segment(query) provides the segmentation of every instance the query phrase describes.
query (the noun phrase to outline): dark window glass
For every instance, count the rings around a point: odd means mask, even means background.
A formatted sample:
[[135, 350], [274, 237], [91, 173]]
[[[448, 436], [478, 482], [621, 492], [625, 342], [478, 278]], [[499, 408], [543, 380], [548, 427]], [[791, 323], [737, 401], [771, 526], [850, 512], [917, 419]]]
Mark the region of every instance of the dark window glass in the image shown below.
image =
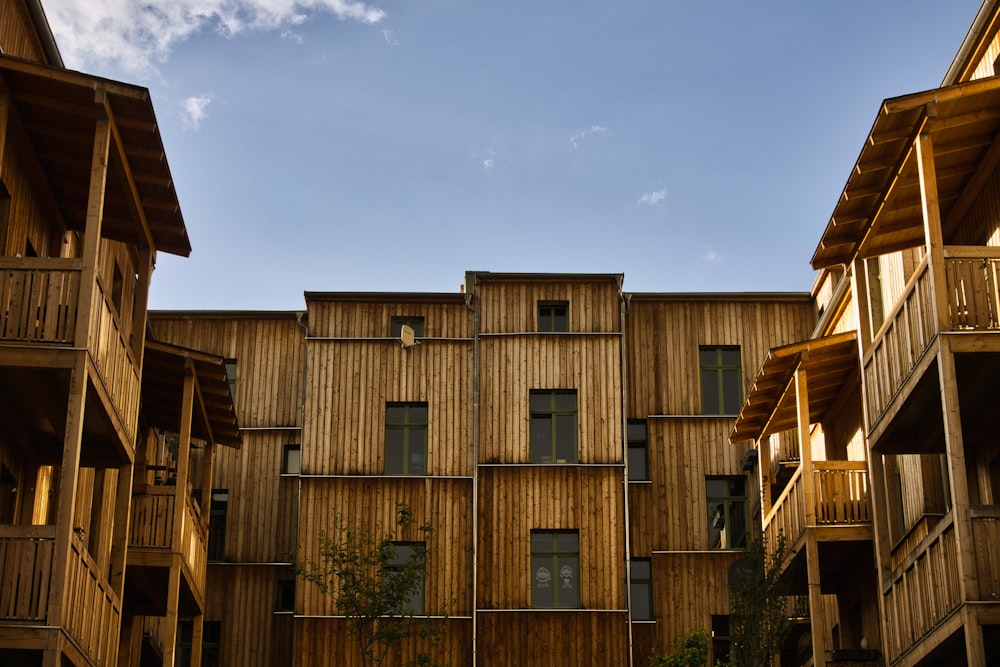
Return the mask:
[[237, 359], [224, 359], [224, 366], [230, 389], [231, 396], [235, 402], [236, 394], [237, 368]]
[[296, 475], [301, 473], [301, 448], [299, 444], [286, 444], [283, 449], [283, 456], [282, 473]]
[[420, 403], [390, 403], [386, 405], [385, 473], [392, 475], [426, 475], [428, 412], [427, 403]]
[[632, 620], [653, 620], [651, 563], [649, 558], [637, 558], [631, 560], [631, 579], [630, 584], [632, 604]]
[[403, 324], [409, 326], [413, 329], [415, 337], [422, 337], [425, 335], [424, 330], [424, 316], [391, 316], [390, 327], [391, 327], [390, 336], [394, 338], [400, 337]]
[[709, 549], [740, 549], [746, 547], [747, 535], [747, 517], [746, 482], [744, 477], [708, 477], [706, 481], [706, 489], [708, 516]]
[[531, 530], [531, 548], [532, 608], [576, 608], [580, 607], [579, 580], [579, 531], [551, 531]]
[[577, 390], [532, 390], [529, 397], [530, 417], [530, 460], [534, 463], [577, 463]]
[[[204, 621], [202, 632], [202, 653], [201, 666], [206, 667], [219, 667], [220, 661], [221, 621]], [[183, 620], [178, 623], [175, 667], [188, 667], [191, 663], [191, 654], [193, 639], [193, 621]]]
[[280, 580], [277, 582], [276, 601], [276, 611], [283, 612], [294, 611], [295, 605], [295, 580]]
[[209, 561], [219, 561], [224, 560], [226, 536], [226, 527], [228, 508], [228, 489], [213, 489], [211, 496], [211, 504], [207, 555]]
[[570, 304], [566, 301], [556, 301], [552, 302], [538, 302], [538, 331], [543, 332], [565, 332], [569, 331], [568, 311]]
[[731, 647], [730, 618], [728, 615], [714, 615], [711, 617], [712, 631], [712, 655], [711, 657], [713, 664], [721, 661], [724, 662], [729, 655]]
[[650, 479], [648, 465], [647, 420], [629, 420], [627, 424], [627, 435], [628, 445], [627, 449], [628, 459], [628, 477], [630, 481], [646, 481]]
[[401, 610], [411, 614], [420, 615], [425, 614], [425, 585], [424, 574], [425, 570], [426, 546], [424, 542], [393, 542], [393, 553], [387, 568], [387, 576], [391, 576], [411, 564], [417, 566], [420, 571], [420, 579], [410, 593], [408, 599], [403, 602]]
[[740, 348], [736, 346], [701, 346], [699, 352], [702, 405], [702, 414], [711, 415], [734, 415], [738, 413], [742, 403], [742, 369], [740, 357]]

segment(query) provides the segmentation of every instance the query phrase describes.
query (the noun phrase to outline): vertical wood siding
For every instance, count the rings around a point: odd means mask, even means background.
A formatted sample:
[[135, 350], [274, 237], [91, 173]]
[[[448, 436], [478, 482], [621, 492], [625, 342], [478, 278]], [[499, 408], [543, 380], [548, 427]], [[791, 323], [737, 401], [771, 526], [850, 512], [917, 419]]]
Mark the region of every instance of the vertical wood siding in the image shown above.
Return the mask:
[[466, 306], [462, 295], [441, 295], [441, 301], [427, 300], [405, 300], [405, 295], [399, 295], [398, 301], [383, 301], [379, 295], [372, 295], [372, 300], [362, 301], [347, 301], [317, 296], [308, 300], [310, 335], [316, 337], [352, 338], [389, 338], [391, 331], [391, 317], [409, 317], [420, 316], [424, 318], [425, 338], [471, 338], [473, 334], [473, 314]]
[[584, 279], [577, 281], [515, 281], [503, 282], [481, 279], [476, 287], [477, 307], [480, 313], [480, 331], [484, 334], [537, 332], [537, 305], [539, 301], [567, 301], [569, 305], [569, 332], [619, 332], [621, 327], [619, 289], [617, 283], [609, 279], [602, 280]]
[[[1000, 169], [995, 169], [976, 198], [956, 231], [953, 239], [946, 239], [946, 243], [951, 243], [959, 245], [972, 245], [983, 244], [993, 246], [1000, 246]], [[992, 60], [990, 65], [992, 77]]]
[[[425, 602], [428, 614], [471, 615], [472, 553], [472, 480], [421, 478], [303, 478], [301, 494], [300, 541], [300, 559], [317, 563], [320, 533], [332, 534], [337, 518], [352, 528], [364, 527], [379, 538], [392, 530], [399, 541], [427, 541], [428, 557]], [[299, 579], [297, 610], [306, 615], [336, 615], [334, 597], [322, 595], [316, 587]], [[396, 530], [397, 505], [403, 503], [412, 511], [413, 526], [406, 531]], [[428, 540], [417, 528], [425, 523], [434, 530]], [[455, 607], [449, 608], [454, 599]]]
[[385, 402], [418, 401], [428, 403], [427, 472], [431, 475], [472, 476], [472, 382], [473, 346], [471, 342], [436, 341], [432, 339], [410, 348], [402, 348], [397, 341], [309, 341], [309, 386], [307, 392], [302, 471], [307, 474], [382, 474], [385, 469]]
[[600, 667], [619, 667], [628, 663], [628, 630], [625, 613], [573, 611], [534, 612], [519, 612], [480, 613], [477, 622], [477, 664], [486, 667], [521, 667], [539, 665], [554, 665]]
[[540, 335], [536, 336], [503, 336], [483, 338], [480, 343], [480, 461], [486, 463], [530, 463], [530, 424], [529, 395], [531, 389], [576, 389], [578, 405], [578, 462], [583, 463], [617, 463], [622, 461], [621, 338], [613, 335], [581, 336]]
[[[298, 618], [295, 622], [295, 640], [296, 646], [295, 667], [360, 667], [359, 649], [349, 629], [347, 620], [342, 618]], [[451, 618], [447, 619], [431, 619], [430, 623], [443, 629], [442, 642], [436, 647], [431, 647], [417, 639], [404, 639], [389, 653], [383, 665], [391, 666], [410, 664], [417, 656], [418, 652], [428, 652], [435, 664], [451, 667], [465, 667], [472, 663], [471, 619]]]
[[715, 554], [695, 553], [654, 554], [652, 562], [653, 582], [654, 615], [657, 621], [657, 639], [660, 652], [664, 652], [686, 632], [694, 628], [700, 628], [711, 631], [711, 615], [729, 615], [728, 569], [741, 554], [737, 552], [719, 552]]
[[625, 609], [624, 499], [621, 468], [615, 467], [557, 466], [520, 467], [481, 467], [479, 484], [478, 579], [477, 583], [478, 607], [488, 609], [525, 609], [531, 607], [530, 534], [532, 529], [556, 530], [567, 529], [578, 530], [580, 541], [580, 603], [582, 608], [607, 610]]
[[33, 26], [26, 6], [23, 0], [5, 0], [3, 9], [0, 13], [0, 45], [5, 55], [12, 55], [20, 58], [42, 62], [45, 60], [43, 51]]
[[698, 355], [700, 345], [739, 345], [741, 349], [742, 373], [744, 395], [749, 388], [766, 354], [771, 348], [808, 338], [815, 321], [814, 307], [807, 297], [790, 301], [699, 301], [696, 296], [686, 300], [658, 300], [654, 297], [632, 298], [626, 322], [626, 347], [628, 351], [628, 418], [643, 418], [653, 414], [701, 415], [700, 371]]

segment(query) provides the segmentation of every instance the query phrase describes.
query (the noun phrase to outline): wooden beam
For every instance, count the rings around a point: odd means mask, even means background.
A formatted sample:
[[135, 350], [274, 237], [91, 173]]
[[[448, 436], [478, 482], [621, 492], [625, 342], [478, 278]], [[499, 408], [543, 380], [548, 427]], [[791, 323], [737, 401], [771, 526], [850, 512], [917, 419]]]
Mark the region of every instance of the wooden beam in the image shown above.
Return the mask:
[[132, 172], [128, 156], [112, 109], [106, 100], [105, 107], [112, 136], [112, 143], [117, 155], [121, 170], [119, 175], [122, 182], [122, 186], [128, 198], [128, 203], [136, 218], [140, 238], [144, 240], [146, 246], [155, 248], [153, 238], [143, 205], [142, 199], [138, 191]]
[[934, 307], [933, 317], [936, 331], [945, 331], [949, 328], [948, 315], [948, 299], [944, 269], [944, 248], [938, 195], [933, 143], [929, 134], [925, 133], [918, 136], [915, 144], [919, 177], [930, 285]]

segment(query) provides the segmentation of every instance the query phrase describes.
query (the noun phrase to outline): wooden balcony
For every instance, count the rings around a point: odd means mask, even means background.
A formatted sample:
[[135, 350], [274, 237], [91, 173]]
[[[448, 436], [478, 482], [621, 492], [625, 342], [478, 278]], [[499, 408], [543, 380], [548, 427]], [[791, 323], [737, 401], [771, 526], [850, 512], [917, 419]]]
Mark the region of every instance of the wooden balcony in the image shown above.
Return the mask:
[[[841, 528], [863, 526], [868, 529], [870, 538], [871, 515], [866, 463], [853, 461], [814, 461], [806, 474], [802, 467], [798, 468], [764, 519], [764, 537], [769, 552], [773, 553], [777, 547], [779, 534], [784, 535], [789, 552], [793, 551], [807, 528], [818, 528], [817, 537], [820, 541], [836, 541]], [[804, 474], [808, 475], [813, 488], [813, 507], [807, 512]], [[854, 531], [843, 536], [849, 539], [858, 539]]]
[[[0, 621], [24, 621], [31, 625], [47, 625], [49, 596], [55, 559], [55, 526], [0, 526], [0, 574], [3, 578], [3, 585], [0, 589]], [[103, 666], [116, 664], [121, 611], [120, 601], [80, 540], [74, 536], [69, 560], [62, 625], [80, 648], [95, 665]]]
[[[0, 343], [30, 345], [38, 352], [38, 347], [66, 348], [74, 345], [76, 328], [81, 309], [88, 306], [80, 303], [82, 266], [81, 259], [51, 258], [22, 258], [0, 257]], [[138, 364], [114, 307], [99, 282], [90, 307], [90, 322], [87, 340], [87, 347], [102, 388], [106, 393], [125, 434], [136, 434], [140, 389]]]
[[166, 578], [164, 571], [182, 564], [181, 606], [188, 612], [192, 607], [202, 609], [207, 563], [207, 532], [193, 499], [187, 495], [180, 520], [181, 524], [179, 540], [175, 541], [174, 528], [177, 517], [176, 487], [172, 486], [158, 486], [136, 485], [133, 498], [126, 576], [128, 588], [133, 591], [142, 591], [141, 595], [149, 599], [138, 603], [138, 609], [131, 613], [151, 612], [147, 615], [160, 615], [165, 612], [167, 601]]
[[863, 363], [866, 408], [873, 429], [928, 350], [936, 335], [943, 332], [1000, 332], [1000, 280], [997, 275], [1000, 264], [1000, 248], [981, 246], [947, 246], [944, 251], [946, 284], [940, 288], [946, 291], [947, 311], [944, 318], [947, 326], [941, 332], [937, 324], [927, 256], [922, 260], [905, 286], [904, 292], [875, 335]]

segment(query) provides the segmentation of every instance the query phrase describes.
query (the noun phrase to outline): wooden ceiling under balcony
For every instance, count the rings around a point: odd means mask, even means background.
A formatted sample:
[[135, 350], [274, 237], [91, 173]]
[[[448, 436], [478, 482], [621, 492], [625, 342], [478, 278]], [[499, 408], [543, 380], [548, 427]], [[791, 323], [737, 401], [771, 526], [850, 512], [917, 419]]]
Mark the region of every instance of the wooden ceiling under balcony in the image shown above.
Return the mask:
[[109, 116], [112, 131], [102, 236], [142, 246], [147, 245], [143, 219], [147, 222], [155, 248], [176, 255], [189, 256], [191, 248], [148, 91], [144, 88], [0, 55], [0, 95], [6, 94], [12, 102], [9, 124], [15, 131], [12, 139], [27, 138], [39, 177], [47, 184], [63, 222], [69, 230], [81, 231], [85, 228], [97, 118]]
[[948, 239], [1000, 161], [1000, 77], [993, 77], [885, 100], [814, 254], [811, 263], [816, 270], [850, 262], [856, 257], [871, 257], [924, 244], [924, 225], [915, 140], [926, 133], [932, 141], [944, 238]]

